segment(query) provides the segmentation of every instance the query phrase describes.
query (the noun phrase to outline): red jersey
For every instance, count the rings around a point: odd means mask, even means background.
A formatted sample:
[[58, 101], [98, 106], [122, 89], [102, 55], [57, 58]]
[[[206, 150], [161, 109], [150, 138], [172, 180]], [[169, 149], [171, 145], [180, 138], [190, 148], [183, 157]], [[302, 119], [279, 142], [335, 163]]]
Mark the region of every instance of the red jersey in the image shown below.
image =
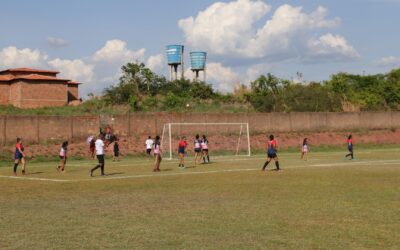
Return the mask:
[[179, 146], [179, 148], [186, 148], [187, 146], [187, 142], [184, 140], [180, 140], [178, 144]]
[[16, 149], [22, 151], [24, 151], [24, 147], [23, 147], [22, 143], [17, 143], [16, 145]]
[[348, 146], [352, 146], [353, 144], [353, 139], [347, 139], [347, 142]]
[[273, 140], [268, 141], [267, 148], [267, 152], [270, 153], [276, 153], [277, 146], [277, 142], [275, 139]]

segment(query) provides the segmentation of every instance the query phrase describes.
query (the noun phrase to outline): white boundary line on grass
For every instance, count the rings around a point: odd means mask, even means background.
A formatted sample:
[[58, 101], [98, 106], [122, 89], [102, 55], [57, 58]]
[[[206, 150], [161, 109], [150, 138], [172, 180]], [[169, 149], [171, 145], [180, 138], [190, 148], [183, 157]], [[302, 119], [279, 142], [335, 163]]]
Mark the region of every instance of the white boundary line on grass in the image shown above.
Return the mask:
[[[21, 180], [42, 181], [62, 183], [84, 182], [89, 181], [105, 181], [110, 180], [133, 179], [137, 178], [158, 177], [166, 177], [171, 176], [190, 175], [209, 174], [220, 173], [243, 172], [256, 171], [260, 171], [260, 168], [252, 168], [242, 169], [237, 169], [213, 170], [208, 171], [188, 172], [170, 173], [162, 174], [164, 173], [154, 174], [150, 174], [132, 175], [112, 177], [99, 177], [73, 180], [69, 179], [59, 179], [41, 178], [33, 177], [25, 176], [27, 177], [13, 176], [4, 176], [0, 175], [0, 178], [17, 179]], [[375, 161], [369, 161], [347, 162], [341, 162], [326, 164], [316, 164], [312, 165], [291, 167], [289, 166], [283, 169], [294, 169], [316, 167], [318, 168], [325, 167], [343, 166], [350, 165], [350, 166], [357, 165], [367, 165], [369, 166], [374, 164], [385, 165], [400, 165], [400, 160], [379, 160]]]

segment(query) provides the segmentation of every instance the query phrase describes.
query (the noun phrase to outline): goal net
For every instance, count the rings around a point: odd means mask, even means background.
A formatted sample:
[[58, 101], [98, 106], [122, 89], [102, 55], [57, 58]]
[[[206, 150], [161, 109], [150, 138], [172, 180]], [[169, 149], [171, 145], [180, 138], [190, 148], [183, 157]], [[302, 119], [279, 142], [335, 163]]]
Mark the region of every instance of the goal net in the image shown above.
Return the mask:
[[214, 156], [218, 155], [245, 156], [251, 156], [249, 125], [248, 123], [164, 123], [161, 141], [161, 148], [163, 152], [163, 156], [170, 160], [177, 155], [178, 149], [178, 142], [182, 136], [186, 137], [188, 145], [187, 150], [186, 150], [189, 155], [194, 154], [194, 141], [197, 134], [202, 138], [203, 134], [207, 137], [210, 154]]

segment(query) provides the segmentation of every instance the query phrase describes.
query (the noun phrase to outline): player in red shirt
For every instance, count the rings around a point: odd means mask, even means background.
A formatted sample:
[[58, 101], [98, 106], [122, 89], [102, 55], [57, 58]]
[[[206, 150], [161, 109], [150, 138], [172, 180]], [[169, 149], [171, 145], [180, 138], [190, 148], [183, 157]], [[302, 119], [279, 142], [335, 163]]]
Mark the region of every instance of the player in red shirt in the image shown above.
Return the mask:
[[188, 144], [187, 145], [186, 137], [183, 136], [178, 143], [178, 152], [180, 159], [179, 167], [183, 169], [185, 168], [184, 163], [185, 151]]
[[268, 165], [272, 159], [275, 161], [276, 169], [278, 171], [280, 171], [279, 160], [277, 154], [278, 149], [277, 145], [277, 141], [275, 140], [273, 135], [269, 135], [269, 140], [267, 144], [267, 160], [264, 165], [262, 169], [262, 171], [265, 171]]
[[350, 156], [351, 158], [349, 159], [353, 160], [354, 158], [353, 146], [353, 142], [352, 135], [349, 135], [347, 141], [347, 143], [349, 154], [348, 154], [345, 156], [346, 158]]
[[24, 148], [22, 144], [22, 140], [21, 138], [17, 138], [16, 147], [14, 157], [15, 162], [13, 170], [14, 175], [17, 175], [17, 168], [20, 162], [22, 163], [22, 175], [25, 175], [26, 171], [25, 173], [26, 162], [25, 159]]

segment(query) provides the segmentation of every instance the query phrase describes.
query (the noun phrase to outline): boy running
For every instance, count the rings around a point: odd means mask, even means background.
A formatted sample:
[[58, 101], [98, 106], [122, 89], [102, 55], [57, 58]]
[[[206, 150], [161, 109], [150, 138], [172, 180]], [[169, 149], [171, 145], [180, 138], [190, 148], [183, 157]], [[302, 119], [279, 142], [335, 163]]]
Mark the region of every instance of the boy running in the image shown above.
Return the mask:
[[65, 171], [65, 167], [67, 158], [67, 155], [68, 141], [64, 141], [66, 142], [63, 142], [59, 153], [60, 161], [60, 163], [58, 167], [57, 166], [57, 171], [60, 172], [60, 171], [63, 172]]
[[154, 146], [154, 150], [155, 164], [153, 170], [153, 172], [157, 172], [160, 171], [160, 164], [162, 160], [161, 154], [161, 150], [160, 145], [161, 147], [160, 139], [161, 138], [157, 135], [155, 139]]
[[178, 143], [178, 152], [180, 159], [179, 168], [185, 169], [184, 162], [185, 152], [187, 145], [186, 139], [183, 135]]
[[308, 159], [308, 153], [309, 149], [308, 142], [308, 138], [304, 138], [303, 142], [302, 149], [301, 159], [303, 159], [305, 155], [305, 161], [309, 160]]
[[266, 171], [266, 169], [271, 160], [273, 159], [275, 163], [277, 172], [278, 171], [280, 171], [279, 162], [279, 160], [277, 154], [278, 149], [277, 148], [277, 141], [275, 140], [273, 135], [269, 135], [269, 140], [267, 144], [267, 160], [264, 165], [262, 169], [262, 171]]
[[15, 163], [14, 161], [13, 173], [15, 177], [17, 174], [17, 168], [20, 162], [22, 163], [22, 175], [24, 175], [26, 174], [25, 170], [26, 164], [24, 150], [24, 148], [22, 144], [22, 140], [21, 138], [17, 138], [16, 143], [16, 147], [14, 157]]
[[104, 169], [105, 162], [104, 157], [104, 147], [105, 145], [103, 139], [104, 137], [101, 133], [95, 143], [96, 154], [98, 161], [98, 165], [97, 165], [89, 171], [90, 178], [91, 177], [93, 177], [93, 172], [99, 168], [101, 168], [101, 176], [105, 176]]
[[349, 154], [348, 154], [345, 156], [346, 158], [350, 156], [351, 158], [349, 159], [353, 160], [354, 158], [353, 146], [353, 142], [352, 135], [349, 135], [347, 141], [347, 143]]
[[150, 159], [152, 148], [154, 143], [151, 137], [152, 136], [148, 136], [148, 138], [145, 142], [146, 148], [146, 154], [148, 159]]
[[201, 156], [202, 149], [201, 151], [200, 137], [199, 134], [196, 134], [194, 142], [195, 159], [195, 165], [197, 165], [198, 159], [200, 162]]
[[202, 151], [204, 165], [206, 162], [206, 157], [207, 159], [207, 163], [210, 163], [209, 150], [208, 145], [208, 141], [205, 135], [202, 135], [201, 145]]

